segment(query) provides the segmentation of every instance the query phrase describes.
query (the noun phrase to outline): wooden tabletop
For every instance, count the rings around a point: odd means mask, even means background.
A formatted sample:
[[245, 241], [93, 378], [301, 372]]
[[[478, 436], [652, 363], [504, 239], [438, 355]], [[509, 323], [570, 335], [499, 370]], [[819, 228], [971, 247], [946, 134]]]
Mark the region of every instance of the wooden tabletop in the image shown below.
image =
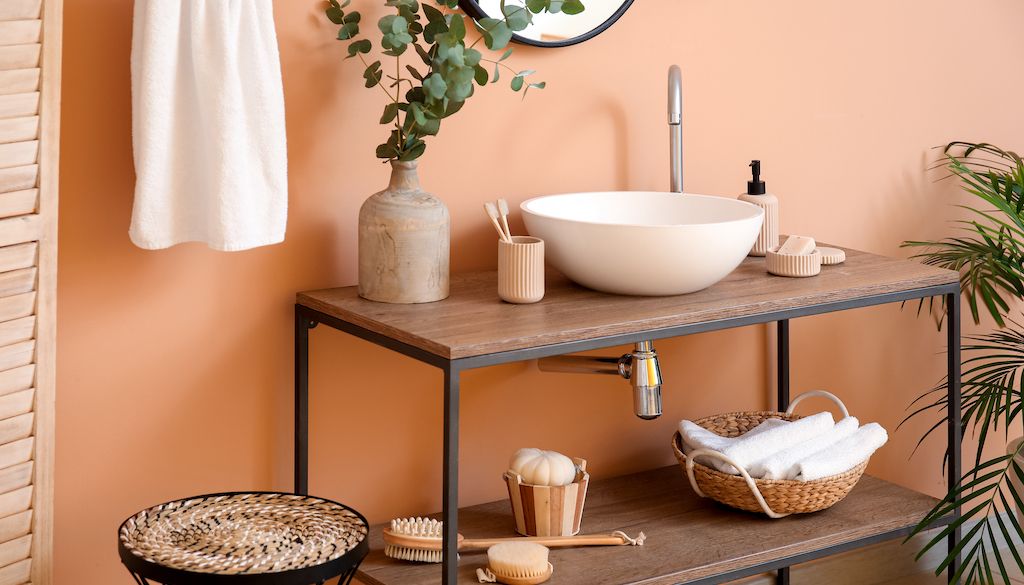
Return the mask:
[[[643, 547], [593, 547], [554, 550], [549, 555], [556, 571], [548, 585], [602, 585], [615, 584], [672, 585], [753, 566], [913, 526], [938, 502], [933, 498], [866, 475], [847, 498], [826, 511], [772, 520], [762, 515], [737, 511], [696, 496], [684, 479], [680, 467], [674, 466], [592, 483], [587, 497], [581, 533], [601, 533], [621, 530], [634, 537], [642, 530], [648, 537]], [[362, 565], [357, 578], [368, 585], [434, 585], [440, 581], [440, 565], [429, 565], [393, 560], [383, 555], [382, 526], [371, 527], [371, 552]], [[460, 510], [459, 532], [469, 538], [515, 536], [510, 506], [507, 499]], [[486, 565], [486, 552], [460, 552], [459, 584], [476, 583], [475, 568]]]
[[955, 272], [900, 259], [895, 259], [847, 249], [847, 261], [839, 266], [823, 267], [821, 275], [810, 278], [785, 278], [767, 274], [763, 258], [747, 258], [733, 273], [712, 287], [696, 293], [670, 297], [639, 297], [605, 294], [575, 285], [559, 274], [549, 271], [544, 301], [531, 305], [515, 305], [502, 302], [497, 295], [497, 273], [493, 271], [452, 275], [450, 298], [434, 303], [403, 305], [370, 302], [359, 297], [355, 286], [298, 293], [297, 303], [413, 346], [448, 360], [623, 334], [630, 334], [668, 327], [762, 314], [837, 301], [842, 301], [956, 283], [959, 276]]

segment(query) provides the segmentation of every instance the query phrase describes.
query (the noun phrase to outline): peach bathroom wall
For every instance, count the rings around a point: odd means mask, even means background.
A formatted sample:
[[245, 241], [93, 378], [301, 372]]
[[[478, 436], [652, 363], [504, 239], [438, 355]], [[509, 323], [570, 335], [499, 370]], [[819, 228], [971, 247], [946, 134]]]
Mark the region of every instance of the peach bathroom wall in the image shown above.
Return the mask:
[[[479, 201], [501, 195], [516, 203], [535, 194], [594, 189], [664, 189], [668, 182], [665, 73], [672, 62], [683, 66], [685, 84], [686, 185], [691, 192], [732, 195], [744, 188], [749, 159], [761, 158], [770, 189], [781, 197], [783, 230], [884, 254], [903, 254], [899, 241], [946, 234], [957, 190], [923, 171], [935, 157], [931, 147], [956, 138], [987, 140], [1023, 149], [1024, 117], [1018, 104], [1024, 81], [1014, 74], [1024, 47], [1017, 25], [1024, 17], [1024, 5], [1016, 0], [867, 2], [671, 0], [638, 0], [616, 27], [583, 46], [558, 50], [519, 49], [510, 63], [537, 69], [550, 86], [523, 101], [504, 87], [485, 87], [431, 142], [422, 163], [422, 184], [445, 199], [451, 208], [454, 271], [494, 268], [496, 243]], [[316, 1], [278, 0], [275, 6], [287, 104], [291, 194], [287, 241], [280, 245], [227, 255], [192, 244], [152, 253], [132, 247], [127, 236], [133, 181], [130, 127], [129, 53], [132, 3], [128, 0], [66, 0], [59, 288], [59, 380], [56, 506], [56, 583], [129, 584], [115, 554], [115, 528], [124, 517], [147, 505], [190, 494], [229, 489], [289, 489], [291, 457], [292, 302], [295, 290], [355, 284], [355, 224], [360, 201], [386, 184], [387, 168], [373, 158], [373, 147], [386, 135], [377, 122], [382, 96], [362, 88], [360, 66], [347, 61]], [[763, 327], [663, 342], [666, 416], [653, 423], [632, 416], [627, 385], [610, 379], [540, 374], [528, 363], [468, 372], [463, 378], [462, 501], [467, 504], [502, 497], [500, 473], [512, 449], [531, 444], [586, 457], [597, 477], [673, 463], [667, 443], [675, 420], [731, 409], [768, 407]], [[375, 521], [438, 510], [440, 482], [440, 373], [430, 368], [323, 327], [312, 332], [312, 491], [354, 505]], [[840, 391], [861, 418], [882, 421], [892, 430], [912, 397], [941, 377], [944, 336], [910, 308], [886, 307], [794, 322], [794, 390], [823, 386]], [[872, 462], [872, 473], [937, 495], [942, 490], [940, 439], [907, 461], [922, 425], [898, 432]], [[355, 0], [371, 24], [382, 2]]]

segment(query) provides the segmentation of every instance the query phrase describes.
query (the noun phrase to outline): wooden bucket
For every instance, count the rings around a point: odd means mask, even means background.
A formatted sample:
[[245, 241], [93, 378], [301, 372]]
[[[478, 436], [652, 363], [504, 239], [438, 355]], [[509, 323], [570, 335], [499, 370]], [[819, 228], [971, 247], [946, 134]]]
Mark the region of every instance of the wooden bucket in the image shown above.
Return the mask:
[[574, 458], [574, 462], [578, 468], [577, 476], [573, 483], [566, 486], [541, 486], [524, 483], [520, 475], [511, 471], [506, 472], [503, 477], [507, 485], [517, 532], [526, 536], [573, 536], [580, 533], [583, 510], [590, 476], [586, 471], [586, 460]]

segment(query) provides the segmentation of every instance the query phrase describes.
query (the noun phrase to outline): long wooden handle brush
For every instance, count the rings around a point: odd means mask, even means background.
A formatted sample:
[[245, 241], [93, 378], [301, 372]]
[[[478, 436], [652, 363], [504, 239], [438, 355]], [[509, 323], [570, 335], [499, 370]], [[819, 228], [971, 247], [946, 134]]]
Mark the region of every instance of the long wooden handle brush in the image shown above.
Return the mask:
[[[404, 518], [392, 520], [389, 528], [384, 528], [383, 535], [386, 555], [393, 558], [417, 562], [436, 563], [442, 562], [442, 544], [443, 522], [437, 520], [422, 518]], [[527, 537], [476, 539], [466, 539], [461, 534], [457, 535], [458, 551], [484, 550], [496, 544], [507, 542], [531, 542], [550, 547], [602, 546], [642, 546], [646, 537], [642, 531], [637, 538], [631, 538], [621, 531], [611, 533], [573, 536]]]

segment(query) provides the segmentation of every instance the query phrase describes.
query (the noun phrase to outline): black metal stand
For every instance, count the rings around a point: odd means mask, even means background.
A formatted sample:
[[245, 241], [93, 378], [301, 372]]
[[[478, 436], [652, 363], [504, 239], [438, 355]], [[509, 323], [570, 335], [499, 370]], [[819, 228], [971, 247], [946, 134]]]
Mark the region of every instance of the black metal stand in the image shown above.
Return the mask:
[[[790, 372], [789, 323], [790, 319], [858, 308], [940, 296], [945, 297], [948, 316], [948, 367], [949, 389], [948, 440], [949, 444], [948, 479], [950, 488], [958, 482], [961, 470], [960, 351], [960, 293], [958, 283], [893, 293], [882, 293], [859, 298], [777, 311], [744, 317], [697, 323], [601, 338], [575, 341], [456, 359], [448, 359], [302, 305], [295, 305], [295, 491], [304, 494], [308, 491], [308, 329], [321, 323], [442, 369], [444, 373], [443, 546], [442, 585], [457, 585], [458, 557], [455, 538], [458, 531], [459, 374], [464, 370], [621, 345], [765, 323], [777, 322], [778, 331], [778, 409], [786, 410], [790, 397]], [[777, 571], [779, 585], [790, 585], [790, 565], [828, 556], [885, 540], [903, 537], [910, 532], [908, 528], [827, 547], [815, 552], [732, 571], [696, 581], [702, 585], [728, 582], [758, 573]], [[958, 529], [949, 536], [949, 546], [952, 551], [960, 541], [961, 535]], [[949, 567], [951, 578], [957, 568], [955, 563]], [[949, 521], [961, 513], [957, 509]]]

